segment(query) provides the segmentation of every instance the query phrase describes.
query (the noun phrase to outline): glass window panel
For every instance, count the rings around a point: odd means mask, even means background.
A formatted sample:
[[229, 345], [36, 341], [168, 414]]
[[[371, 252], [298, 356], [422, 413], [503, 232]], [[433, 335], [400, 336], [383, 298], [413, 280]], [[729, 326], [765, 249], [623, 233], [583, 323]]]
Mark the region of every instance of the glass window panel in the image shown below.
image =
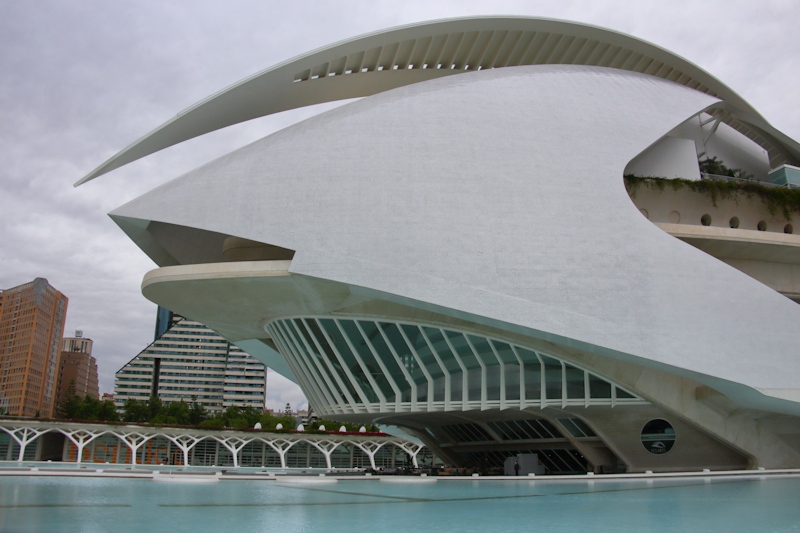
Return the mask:
[[294, 445], [287, 451], [285, 456], [287, 468], [307, 468], [309, 461], [310, 445], [302, 442], [299, 442]]
[[444, 375], [442, 370], [431, 351], [419, 327], [410, 325], [402, 325], [400, 326], [415, 350], [418, 356], [433, 379], [439, 378]]
[[327, 464], [325, 457], [317, 448], [313, 446], [309, 446], [309, 468], [326, 468]]
[[487, 339], [471, 335], [467, 335], [468, 338], [481, 360], [487, 367], [500, 365]]
[[543, 355], [542, 358], [545, 374], [546, 398], [548, 400], [562, 400], [562, 366], [559, 361]]
[[487, 339], [470, 335], [468, 335], [469, 340], [480, 358], [487, 367], [487, 400], [492, 401], [500, 401], [501, 369], [502, 369], [494, 352]]
[[576, 451], [572, 450], [559, 449], [554, 451], [561, 459], [567, 469], [566, 471], [575, 472], [585, 472], [586, 470], [585, 462]]
[[437, 402], [441, 402], [445, 400], [446, 382], [446, 378], [443, 376], [436, 378], [433, 382], [433, 393], [434, 397], [433, 400]]
[[[331, 368], [339, 374], [340, 378], [344, 374], [327, 340], [322, 333], [319, 324], [313, 319], [308, 319], [305, 323], [308, 327], [308, 332], [316, 339], [319, 346], [323, 349], [323, 354], [319, 354], [318, 359], [323, 372], [328, 376], [332, 385], [344, 401], [347, 402], [347, 397], [335, 377]], [[305, 331], [304, 321], [298, 319], [293, 320], [301, 331]], [[310, 345], [315, 352], [318, 351], [317, 345], [312, 342]]]
[[403, 337], [397, 325], [392, 323], [381, 323], [385, 333], [400, 360], [402, 365], [413, 381], [417, 386], [417, 401], [427, 401], [427, 379], [418, 364], [417, 361], [408, 344]]
[[516, 364], [505, 364], [506, 400], [520, 400], [520, 375], [519, 366]]
[[536, 437], [530, 433], [528, 425], [521, 421], [512, 421], [508, 423], [510, 428], [512, 429], [512, 432], [517, 440], [526, 440], [531, 439]]
[[[500, 401], [501, 382], [502, 368], [497, 364], [486, 369], [487, 396], [487, 400], [492, 401]], [[517, 383], [517, 397], [519, 391]]]
[[581, 369], [579, 369], [570, 365], [565, 365], [565, 369], [567, 390], [567, 398], [572, 399], [585, 399], [585, 383], [584, 378], [585, 372]]
[[462, 362], [467, 370], [478, 368], [481, 368], [472, 350], [468, 344], [464, 335], [458, 332], [446, 331], [449, 340], [453, 347], [461, 358]]
[[501, 422], [490, 422], [486, 424], [503, 440], [508, 440], [507, 432], [503, 423]]
[[488, 424], [491, 429], [495, 431], [502, 440], [512, 440], [513, 438], [510, 430], [507, 425], [503, 422], [495, 422]]
[[548, 421], [543, 419], [540, 419], [535, 421], [540, 427], [540, 431], [543, 435], [550, 434], [552, 438], [563, 438], [563, 436], [559, 430], [555, 428], [555, 426]]
[[463, 399], [463, 373], [459, 371], [451, 376], [451, 396], [450, 400], [454, 402], [461, 402]]
[[590, 392], [591, 398], [602, 399], [611, 399], [611, 384], [596, 376], [590, 374], [589, 378]]
[[[394, 398], [394, 392], [387, 379], [366, 343], [364, 338], [359, 331], [354, 322], [347, 320], [342, 320], [340, 324], [362, 360], [366, 369], [369, 374], [377, 384], [384, 397], [390, 400]], [[372, 401], [379, 401], [377, 398]]]
[[[353, 354], [347, 342], [334, 321], [330, 319], [320, 319], [320, 323], [327, 333], [347, 368], [353, 376], [358, 386], [364, 393], [367, 397], [367, 402], [377, 402], [378, 399], [366, 377], [366, 375]], [[336, 367], [343, 379], [347, 378], [346, 384], [354, 398], [359, 399], [360, 397], [351, 383], [351, 381], [342, 368], [337, 358]]]
[[[324, 395], [329, 402], [331, 397], [335, 403], [342, 401], [337, 396], [337, 392], [331, 389], [320, 374], [322, 372], [317, 368], [317, 364], [322, 364], [313, 340], [301, 322], [298, 327], [300, 334], [289, 320], [276, 323], [276, 327], [280, 332], [287, 342], [291, 344], [302, 356], [298, 360], [298, 364], [302, 366], [310, 379], [321, 387]], [[302, 339], [306, 340], [308, 347], [303, 343]]]
[[443, 426], [442, 429], [452, 434], [457, 442], [476, 442], [489, 441], [493, 440], [489, 434], [481, 427], [475, 424], [456, 424]]
[[635, 396], [629, 393], [628, 392], [617, 387], [616, 390], [616, 397], [619, 399], [632, 399], [636, 398]]
[[468, 400], [474, 402], [481, 401], [482, 379], [482, 373], [480, 368], [468, 370]]
[[341, 444], [331, 453], [331, 466], [334, 468], [351, 468], [351, 454], [352, 456], [354, 446], [350, 444]]
[[517, 348], [517, 352], [523, 361], [524, 365], [525, 397], [528, 400], [533, 400], [538, 401], [541, 397], [541, 365], [535, 353], [523, 348]]
[[389, 372], [389, 379], [392, 379], [401, 391], [401, 401], [410, 401], [410, 386], [405, 378], [389, 348], [385, 343], [376, 323], [365, 321], [359, 321], [365, 334]]
[[427, 327], [422, 327], [434, 348], [439, 355], [442, 362], [447, 370], [450, 374], [461, 371], [460, 367], [454, 357], [440, 330]]
[[446, 333], [453, 347], [460, 357], [462, 362], [467, 369], [468, 379], [468, 401], [481, 401], [481, 368], [472, 350], [463, 334], [451, 331], [447, 331]]
[[500, 421], [502, 422], [490, 423], [489, 425], [492, 429], [496, 431], [502, 440], [514, 440], [518, 438], [517, 433], [511, 422], [505, 421]]
[[547, 438], [546, 433], [544, 434], [540, 431], [540, 427], [535, 420], [529, 420], [521, 422], [527, 426], [527, 431], [531, 436], [530, 438], [538, 439]]
[[458, 426], [452, 426], [451, 430], [458, 442], [469, 442], [469, 438], [462, 428]]
[[596, 435], [590, 427], [581, 419], [574, 418], [570, 420], [583, 432], [586, 437], [596, 437]]
[[473, 427], [469, 425], [465, 425], [464, 429], [465, 431], [470, 437], [473, 441], [479, 441], [481, 440], [480, 435], [480, 433]]
[[518, 364], [517, 358], [515, 356], [510, 346], [503, 342], [492, 340], [491, 343], [494, 347], [501, 361], [506, 364]]
[[[423, 327], [425, 333], [433, 346], [439, 355], [440, 359], [451, 376], [451, 401], [462, 401], [462, 386], [463, 382], [460, 367], [454, 357], [440, 330], [432, 328]], [[439, 382], [444, 388], [444, 379]], [[444, 399], [444, 391], [442, 388], [442, 399]]]
[[573, 437], [580, 438], [585, 437], [584, 433], [575, 425], [571, 419], [565, 419], [559, 419], [559, 421], [564, 427]]
[[463, 439], [459, 431], [457, 431], [454, 427], [448, 426], [443, 426], [441, 429], [448, 434], [452, 442], [461, 442]]

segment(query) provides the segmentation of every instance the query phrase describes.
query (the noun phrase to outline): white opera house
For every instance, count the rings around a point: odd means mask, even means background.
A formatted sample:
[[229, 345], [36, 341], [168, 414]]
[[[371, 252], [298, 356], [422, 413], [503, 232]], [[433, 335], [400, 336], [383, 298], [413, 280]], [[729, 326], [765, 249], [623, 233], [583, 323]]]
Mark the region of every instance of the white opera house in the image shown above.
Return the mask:
[[[145, 274], [142, 293], [153, 302], [206, 325], [300, 386], [318, 414], [336, 420], [394, 425], [423, 440], [439, 457], [454, 465], [501, 465], [506, 457], [535, 452], [549, 473], [800, 467], [800, 240], [798, 200], [800, 145], [775, 128], [730, 88], [695, 65], [655, 45], [605, 29], [562, 21], [509, 17], [486, 17], [436, 21], [381, 31], [334, 44], [261, 71], [194, 105], [129, 146], [84, 178], [82, 183], [161, 149], [232, 124], [302, 106], [347, 99], [356, 100], [254, 142], [175, 179], [111, 212], [112, 219], [159, 267]], [[709, 163], [724, 163], [725, 176], [706, 171]]]

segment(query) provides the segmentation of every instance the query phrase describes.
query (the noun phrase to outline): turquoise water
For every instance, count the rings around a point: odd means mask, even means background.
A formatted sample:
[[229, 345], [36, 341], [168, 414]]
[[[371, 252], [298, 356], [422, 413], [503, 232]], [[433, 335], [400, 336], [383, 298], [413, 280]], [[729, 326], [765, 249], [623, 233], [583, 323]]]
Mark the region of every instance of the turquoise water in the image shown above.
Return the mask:
[[443, 531], [475, 532], [498, 531], [652, 531], [656, 532], [709, 531], [800, 531], [800, 477], [726, 480], [696, 479], [546, 482], [540, 481], [476, 481], [467, 479], [415, 485], [386, 483], [375, 480], [342, 481], [329, 485], [295, 485], [269, 481], [223, 481], [212, 484], [161, 483], [146, 479], [72, 478], [50, 477], [0, 477], [0, 532], [53, 531], [88, 532], [194, 531], [325, 532], [402, 532]]

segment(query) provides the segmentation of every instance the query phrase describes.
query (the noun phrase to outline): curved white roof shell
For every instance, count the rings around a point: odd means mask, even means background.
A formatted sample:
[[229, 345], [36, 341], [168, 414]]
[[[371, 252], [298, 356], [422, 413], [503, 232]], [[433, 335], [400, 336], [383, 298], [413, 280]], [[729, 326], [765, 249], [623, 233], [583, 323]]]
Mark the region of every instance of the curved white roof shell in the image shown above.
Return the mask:
[[112, 157], [79, 181], [78, 185], [140, 158], [197, 136], [244, 121], [309, 105], [371, 95], [413, 83], [477, 70], [532, 65], [552, 64], [601, 66], [641, 73], [671, 81], [720, 99], [722, 104], [708, 111], [767, 150], [772, 168], [784, 163], [800, 164], [800, 145], [774, 128], [734, 91], [694, 64], [664, 49], [636, 38], [602, 28], [557, 20], [516, 17], [483, 17], [451, 19], [410, 25], [364, 35], [313, 51], [255, 74], [213, 95], [182, 112]]
[[[271, 135], [171, 181], [112, 212], [113, 219], [161, 266], [178, 264], [145, 282], [145, 293], [153, 300], [226, 332], [224, 321], [253, 325], [234, 341], [258, 338], [262, 322], [301, 312], [264, 289], [293, 279], [308, 288], [320, 280], [351, 288], [353, 294], [372, 294], [503, 329], [645, 365], [665, 366], [715, 387], [753, 407], [760, 391], [780, 398], [776, 389], [796, 393], [799, 308], [796, 304], [748, 276], [661, 231], [639, 214], [619, 179], [628, 161], [677, 125], [719, 102], [717, 98], [650, 76], [608, 68], [550, 65], [486, 71], [407, 86], [344, 106]], [[213, 236], [235, 236], [296, 251], [285, 278], [203, 273], [200, 263], [217, 263], [222, 270], [256, 268], [258, 263], [221, 263], [222, 240], [208, 239], [208, 251], [195, 245], [186, 261], [179, 257], [191, 229]], [[307, 288], [303, 301], [319, 301]], [[235, 277], [245, 280], [234, 291]]]

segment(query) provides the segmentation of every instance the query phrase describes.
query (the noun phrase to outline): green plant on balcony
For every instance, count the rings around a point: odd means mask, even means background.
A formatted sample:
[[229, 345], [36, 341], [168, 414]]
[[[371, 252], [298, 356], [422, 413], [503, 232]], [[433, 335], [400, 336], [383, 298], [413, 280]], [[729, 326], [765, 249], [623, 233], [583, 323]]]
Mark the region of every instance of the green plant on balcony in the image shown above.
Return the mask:
[[731, 199], [737, 202], [739, 198], [744, 197], [750, 199], [757, 197], [764, 203], [770, 215], [774, 216], [781, 213], [787, 221], [791, 221], [793, 213], [800, 214], [800, 189], [790, 189], [775, 187], [768, 187], [756, 181], [734, 182], [711, 180], [689, 180], [681, 178], [669, 179], [665, 178], [636, 176], [631, 174], [624, 176], [625, 186], [631, 198], [635, 198], [637, 187], [645, 186], [653, 190], [664, 191], [669, 185], [675, 192], [685, 187], [694, 192], [706, 194], [715, 208], [719, 200]]

